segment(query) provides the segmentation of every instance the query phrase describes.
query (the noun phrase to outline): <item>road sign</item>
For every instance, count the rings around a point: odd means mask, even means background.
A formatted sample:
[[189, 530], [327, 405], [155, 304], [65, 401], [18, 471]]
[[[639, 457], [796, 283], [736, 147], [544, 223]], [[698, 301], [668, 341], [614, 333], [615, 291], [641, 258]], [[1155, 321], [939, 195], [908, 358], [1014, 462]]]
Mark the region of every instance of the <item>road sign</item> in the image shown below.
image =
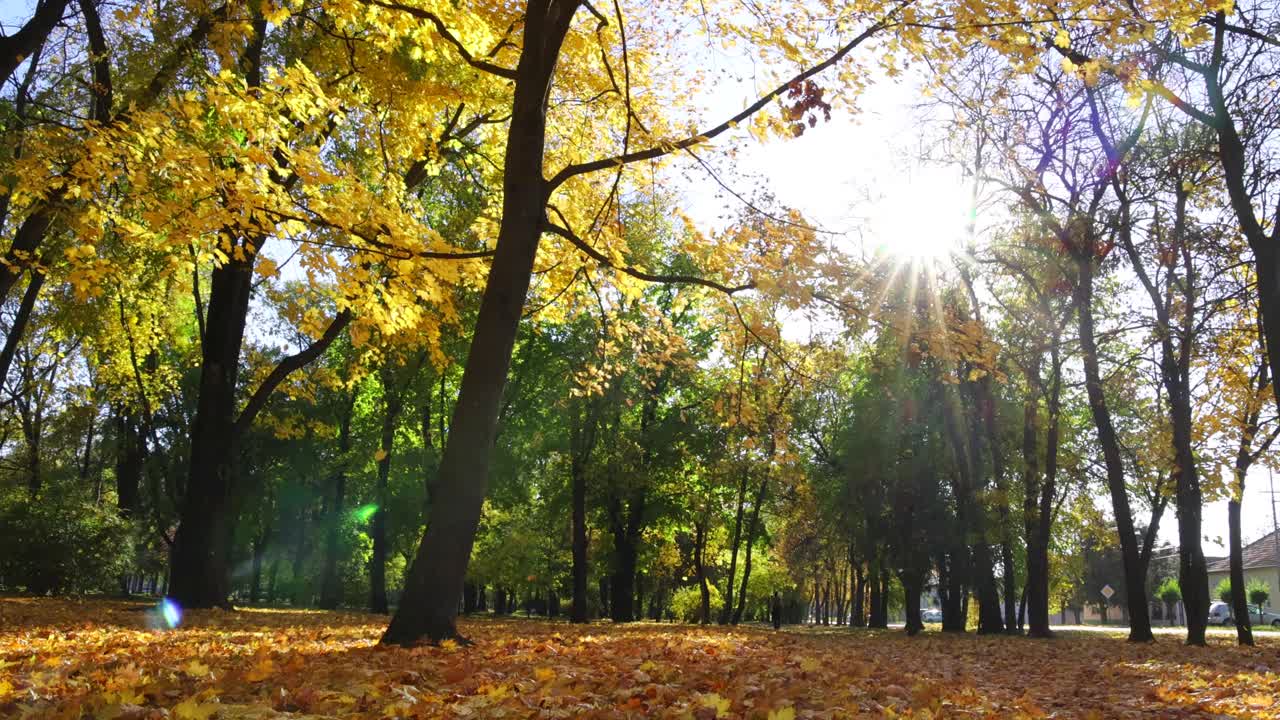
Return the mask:
[[1101, 589], [1101, 593], [1108, 602], [1116, 592], [1108, 583]]

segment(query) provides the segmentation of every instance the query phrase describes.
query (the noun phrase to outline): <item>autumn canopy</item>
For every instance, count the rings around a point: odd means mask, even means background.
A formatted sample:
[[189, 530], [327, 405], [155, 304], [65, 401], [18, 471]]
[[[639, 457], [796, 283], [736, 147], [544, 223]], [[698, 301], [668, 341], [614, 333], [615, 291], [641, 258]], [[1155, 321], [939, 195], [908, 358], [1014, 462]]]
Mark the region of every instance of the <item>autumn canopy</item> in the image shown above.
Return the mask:
[[[1136, 642], [1173, 623], [1189, 645], [1205, 645], [1211, 602], [1224, 601], [1239, 644], [1250, 645], [1280, 584], [1280, 550], [1268, 576], [1244, 549], [1259, 534], [1245, 507], [1246, 485], [1275, 464], [1280, 330], [1280, 92], [1280, 5], [1258, 2], [922, 0], [785, 3], [375, 0], [129, 1], [35, 0], [2, 8], [0, 34], [0, 591], [22, 596], [108, 593], [163, 598], [160, 626], [181, 627], [181, 612], [281, 605], [387, 613], [382, 646], [500, 642], [521, 624], [458, 626], [460, 614], [543, 615], [551, 618], [904, 627], [914, 637], [930, 609], [946, 631], [1045, 636], [1081, 613], [1123, 623]], [[899, 235], [831, 225], [818, 209], [782, 196], [752, 161], [765, 147], [828, 143], [832, 167], [874, 142], [850, 118], [899, 111], [910, 146], [894, 164], [946, 169], [968, 210], [965, 224]], [[690, 702], [693, 715], [839, 709], [777, 691], [768, 703], [707, 686]], [[193, 700], [192, 718], [215, 694], [200, 656], [180, 684], [81, 706], [154, 706], [169, 691]], [[360, 693], [295, 687], [283, 706], [339, 712]], [[60, 622], [67, 609], [16, 604], [1, 631]], [[0, 709], [51, 692], [36, 679], [0, 679]], [[879, 707], [942, 707], [943, 694], [901, 683], [903, 703]], [[984, 700], [1034, 716], [1050, 696], [1015, 700], [996, 693]], [[356, 648], [376, 620], [332, 615]], [[624, 665], [643, 694], [666, 681], [641, 663]], [[671, 653], [711, 652], [722, 637], [703, 630]], [[832, 657], [864, 650], [811, 638], [793, 641]], [[911, 109], [884, 107], [885, 87], [910, 88]], [[754, 629], [723, 642], [777, 653]], [[528, 624], [533, 642], [554, 646], [557, 630]], [[868, 198], [850, 190], [846, 215], [858, 216]], [[469, 693], [517, 693], [498, 679]], [[645, 639], [615, 634], [624, 657]], [[243, 621], [196, 613], [212, 629]], [[911, 198], [922, 216], [941, 198]]]

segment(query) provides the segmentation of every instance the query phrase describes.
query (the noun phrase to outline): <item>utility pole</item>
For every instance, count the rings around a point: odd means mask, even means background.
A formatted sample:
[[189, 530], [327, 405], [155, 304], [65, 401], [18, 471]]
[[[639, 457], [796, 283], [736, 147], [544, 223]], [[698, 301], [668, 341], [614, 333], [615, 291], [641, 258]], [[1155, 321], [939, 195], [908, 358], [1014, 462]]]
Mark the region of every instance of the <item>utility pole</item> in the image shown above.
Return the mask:
[[1271, 506], [1273, 517], [1273, 532], [1272, 536], [1277, 558], [1280, 558], [1280, 516], [1277, 515], [1276, 500], [1276, 491], [1274, 485], [1274, 475], [1272, 469], [1268, 466], [1269, 480], [1269, 493], [1271, 497]]

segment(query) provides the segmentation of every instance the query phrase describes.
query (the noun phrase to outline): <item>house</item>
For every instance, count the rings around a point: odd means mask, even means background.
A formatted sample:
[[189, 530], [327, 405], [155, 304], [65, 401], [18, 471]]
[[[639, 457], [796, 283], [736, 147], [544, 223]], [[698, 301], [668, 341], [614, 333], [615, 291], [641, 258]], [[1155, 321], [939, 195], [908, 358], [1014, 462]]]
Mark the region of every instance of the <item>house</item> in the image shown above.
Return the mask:
[[[1245, 584], [1258, 579], [1268, 585], [1270, 597], [1268, 607], [1280, 601], [1280, 530], [1266, 535], [1244, 547], [1242, 553]], [[1221, 558], [1207, 563], [1208, 579], [1211, 600], [1218, 600], [1212, 592], [1223, 579], [1229, 578], [1229, 558]]]

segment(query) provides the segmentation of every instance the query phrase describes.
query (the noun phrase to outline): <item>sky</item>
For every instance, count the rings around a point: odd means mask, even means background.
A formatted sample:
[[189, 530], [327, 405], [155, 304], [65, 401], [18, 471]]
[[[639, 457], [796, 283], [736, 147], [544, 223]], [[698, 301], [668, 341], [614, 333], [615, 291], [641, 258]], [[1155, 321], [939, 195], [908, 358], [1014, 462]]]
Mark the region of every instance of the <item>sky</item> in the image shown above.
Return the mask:
[[[901, 254], [935, 254], [939, 243], [957, 243], [963, 237], [970, 212], [970, 187], [957, 168], [921, 161], [923, 129], [917, 105], [922, 99], [920, 80], [909, 73], [899, 82], [883, 81], [869, 88], [859, 102], [861, 112], [855, 117], [837, 109], [832, 118], [799, 137], [751, 145], [738, 154], [733, 172], [721, 178], [738, 192], [757, 186], [772, 192], [780, 204], [798, 209], [813, 223], [827, 230], [846, 233], [850, 243], [862, 242], [867, 247], [885, 246]], [[722, 225], [727, 203], [718, 185], [703, 173], [692, 171], [677, 179], [691, 217], [706, 229]], [[1249, 476], [1241, 520], [1245, 542], [1257, 539], [1274, 529], [1268, 471], [1257, 467]], [[708, 118], [718, 121], [761, 93], [750, 80], [720, 82], [711, 96], [704, 98]], [[1227, 513], [1225, 500], [1204, 506], [1205, 553], [1226, 555]], [[0, 20], [6, 32], [12, 32], [14, 22], [28, 16], [34, 0], [0, 0]], [[1176, 520], [1171, 510], [1162, 523], [1161, 541], [1177, 544]], [[721, 56], [718, 61], [734, 65], [734, 59]], [[1099, 504], [1108, 505], [1100, 493]]]

